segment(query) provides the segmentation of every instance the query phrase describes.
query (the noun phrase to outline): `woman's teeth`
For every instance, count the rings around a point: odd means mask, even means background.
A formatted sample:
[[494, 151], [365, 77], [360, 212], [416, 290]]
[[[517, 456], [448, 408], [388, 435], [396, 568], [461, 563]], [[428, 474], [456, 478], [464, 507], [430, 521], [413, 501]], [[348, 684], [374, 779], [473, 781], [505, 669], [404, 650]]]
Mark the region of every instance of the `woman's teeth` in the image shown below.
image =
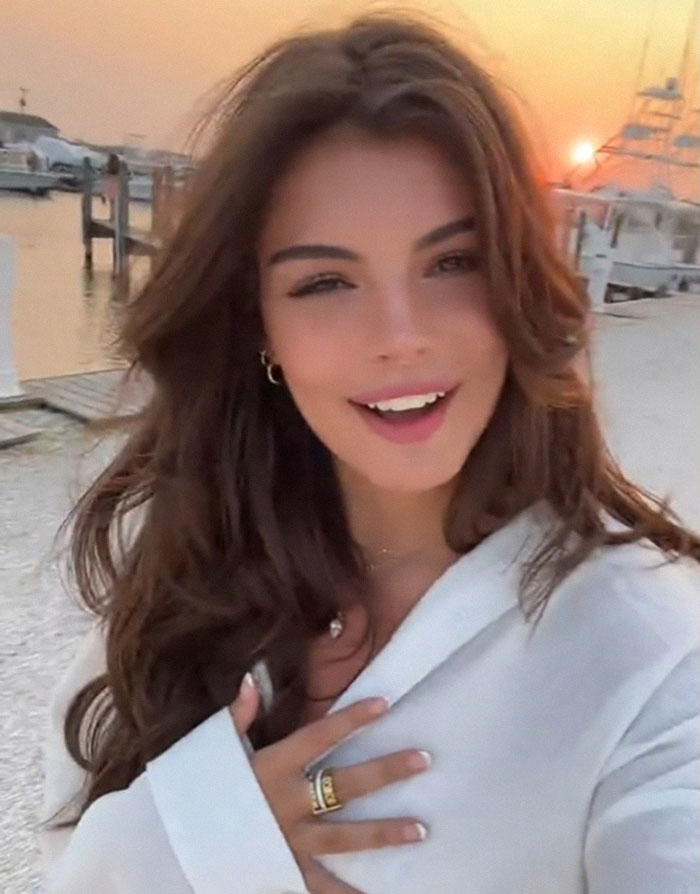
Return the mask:
[[410, 396], [368, 404], [367, 408], [376, 415], [388, 421], [409, 421], [430, 414], [434, 409], [437, 403], [445, 396], [445, 392], [435, 392], [430, 394]]
[[445, 392], [434, 392], [422, 395], [413, 395], [367, 404], [370, 409], [381, 412], [400, 412], [411, 410], [421, 409], [434, 403], [445, 395]]

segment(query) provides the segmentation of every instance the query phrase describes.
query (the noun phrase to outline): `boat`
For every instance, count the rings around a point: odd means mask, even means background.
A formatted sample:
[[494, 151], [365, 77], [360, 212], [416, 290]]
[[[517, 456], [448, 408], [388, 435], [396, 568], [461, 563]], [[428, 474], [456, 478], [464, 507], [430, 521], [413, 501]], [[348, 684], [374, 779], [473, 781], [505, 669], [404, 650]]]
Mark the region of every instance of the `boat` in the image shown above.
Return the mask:
[[59, 178], [57, 174], [41, 169], [41, 161], [38, 155], [31, 151], [0, 147], [0, 191], [20, 192], [36, 196], [44, 196], [57, 185]]
[[[585, 171], [580, 164], [566, 175], [562, 184], [553, 184], [551, 191], [562, 247], [582, 278], [588, 281], [593, 305], [622, 298], [660, 297], [670, 291], [694, 290], [700, 279], [700, 191], [694, 196], [691, 182], [700, 187], [700, 114], [698, 90], [697, 53], [692, 44], [697, 40], [700, 1], [695, 2], [680, 63], [680, 75], [633, 91], [629, 120], [594, 152], [593, 168]], [[648, 40], [639, 67], [641, 81]]]
[[142, 173], [135, 173], [129, 176], [129, 195], [130, 201], [144, 202], [148, 203], [152, 202], [153, 184], [153, 179], [150, 174]]
[[623, 188], [608, 184], [585, 193], [555, 188], [552, 193], [555, 202], [560, 205], [559, 220], [576, 221], [568, 227], [565, 250], [584, 280], [600, 274], [602, 268], [606, 268], [607, 280], [603, 300], [612, 301], [627, 298], [660, 297], [672, 291], [687, 291], [700, 282], [700, 203], [675, 198], [669, 191], [659, 187], [647, 190]]

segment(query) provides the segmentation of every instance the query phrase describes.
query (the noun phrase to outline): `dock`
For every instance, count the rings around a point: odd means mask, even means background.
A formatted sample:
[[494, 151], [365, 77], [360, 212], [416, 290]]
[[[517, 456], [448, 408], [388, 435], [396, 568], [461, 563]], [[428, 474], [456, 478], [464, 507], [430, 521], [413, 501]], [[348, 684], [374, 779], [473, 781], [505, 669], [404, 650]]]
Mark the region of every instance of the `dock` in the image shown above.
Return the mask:
[[[143, 229], [129, 227], [124, 236], [127, 254], [131, 255], [152, 256], [156, 254], [162, 244], [156, 235]], [[113, 243], [119, 239], [119, 229], [116, 223], [110, 220], [92, 219], [87, 223], [87, 239], [111, 239]]]
[[130, 226], [129, 220], [130, 190], [128, 169], [125, 162], [119, 158], [117, 172], [110, 175], [115, 181], [117, 189], [114, 199], [110, 199], [110, 218], [95, 217], [93, 210], [93, 204], [97, 172], [92, 168], [89, 159], [85, 159], [83, 167], [83, 188], [81, 205], [82, 231], [85, 268], [91, 270], [93, 266], [93, 241], [98, 238], [111, 240], [113, 251], [113, 274], [121, 278], [128, 278], [130, 255], [155, 257], [175, 227], [188, 181], [188, 175], [181, 173], [177, 175], [171, 166], [154, 171], [151, 199], [152, 213], [152, 229], [148, 231]]
[[29, 422], [22, 416], [26, 415], [20, 410], [15, 410], [14, 413], [7, 411], [0, 412], [0, 447], [11, 447], [26, 443], [36, 438], [40, 435], [42, 430], [40, 426]]
[[151, 394], [150, 382], [144, 378], [125, 378], [126, 369], [108, 370], [25, 381], [22, 385], [23, 393], [21, 397], [0, 400], [0, 447], [9, 447], [28, 442], [39, 436], [45, 428], [42, 413], [60, 414], [95, 427], [127, 421], [144, 407]]
[[43, 406], [62, 412], [84, 422], [95, 423], [128, 417], [138, 413], [148, 399], [150, 389], [145, 382], [125, 381], [125, 369], [110, 370], [34, 380], [22, 384], [28, 397], [33, 398]]
[[[29, 442], [60, 422], [61, 415], [95, 426], [104, 426], [125, 421], [139, 412], [150, 398], [151, 388], [145, 377], [126, 376], [126, 367], [19, 382], [12, 351], [11, 303], [16, 281], [16, 262], [12, 240], [0, 233], [0, 447], [11, 447]], [[128, 294], [129, 260], [130, 255], [156, 256], [178, 222], [189, 175], [166, 167], [153, 172], [151, 230], [146, 230], [129, 226], [129, 172], [123, 161], [119, 160], [114, 176], [118, 178], [118, 190], [111, 189], [111, 212], [108, 219], [93, 215], [94, 189], [97, 173], [85, 159], [84, 186], [81, 205], [82, 231], [87, 271], [92, 269], [92, 247], [94, 239], [109, 239], [113, 246], [113, 270]]]

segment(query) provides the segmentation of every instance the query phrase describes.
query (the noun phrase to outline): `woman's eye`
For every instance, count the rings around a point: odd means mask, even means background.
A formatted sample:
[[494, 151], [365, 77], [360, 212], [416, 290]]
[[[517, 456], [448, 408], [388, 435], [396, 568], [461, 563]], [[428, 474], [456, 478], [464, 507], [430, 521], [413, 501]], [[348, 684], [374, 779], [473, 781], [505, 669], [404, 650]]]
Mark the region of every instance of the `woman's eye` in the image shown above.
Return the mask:
[[476, 253], [465, 251], [451, 253], [440, 258], [436, 261], [432, 269], [439, 274], [460, 274], [472, 272], [480, 267], [480, 260]]
[[345, 288], [356, 288], [342, 276], [333, 274], [322, 274], [303, 281], [294, 287], [288, 294], [292, 297], [300, 297], [313, 294], [332, 292]]

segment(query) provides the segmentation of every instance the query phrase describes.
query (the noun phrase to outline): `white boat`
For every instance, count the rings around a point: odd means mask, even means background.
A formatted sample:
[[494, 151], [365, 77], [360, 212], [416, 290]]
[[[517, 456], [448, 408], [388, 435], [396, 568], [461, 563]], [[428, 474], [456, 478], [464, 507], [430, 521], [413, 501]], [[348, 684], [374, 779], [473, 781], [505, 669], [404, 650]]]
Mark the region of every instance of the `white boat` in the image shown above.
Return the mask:
[[[691, 290], [700, 280], [700, 198], [686, 194], [697, 186], [696, 173], [700, 175], [700, 132], [697, 55], [692, 46], [698, 35], [698, 1], [693, 8], [679, 68], [681, 77], [668, 77], [663, 85], [647, 86], [634, 92], [629, 120], [595, 152], [593, 169], [583, 174], [578, 166], [552, 192], [560, 234], [560, 244], [588, 284], [593, 306], [622, 293], [633, 298], [676, 290]], [[639, 72], [645, 67], [643, 56]]]
[[36, 154], [30, 151], [10, 149], [0, 147], [0, 190], [5, 191], [21, 192], [39, 196], [44, 195], [57, 184], [59, 179], [58, 175], [38, 168], [39, 162]]
[[560, 220], [575, 218], [575, 224], [568, 229], [566, 251], [575, 261], [579, 273], [588, 280], [607, 261], [607, 298], [613, 301], [616, 294], [625, 294], [629, 297], [659, 296], [671, 291], [686, 290], [700, 281], [700, 204], [676, 199], [664, 189], [640, 190], [616, 188], [609, 185], [589, 193], [555, 188], [552, 196], [560, 207]]
[[129, 197], [131, 201], [152, 202], [153, 183], [153, 179], [150, 174], [134, 173], [129, 178]]

